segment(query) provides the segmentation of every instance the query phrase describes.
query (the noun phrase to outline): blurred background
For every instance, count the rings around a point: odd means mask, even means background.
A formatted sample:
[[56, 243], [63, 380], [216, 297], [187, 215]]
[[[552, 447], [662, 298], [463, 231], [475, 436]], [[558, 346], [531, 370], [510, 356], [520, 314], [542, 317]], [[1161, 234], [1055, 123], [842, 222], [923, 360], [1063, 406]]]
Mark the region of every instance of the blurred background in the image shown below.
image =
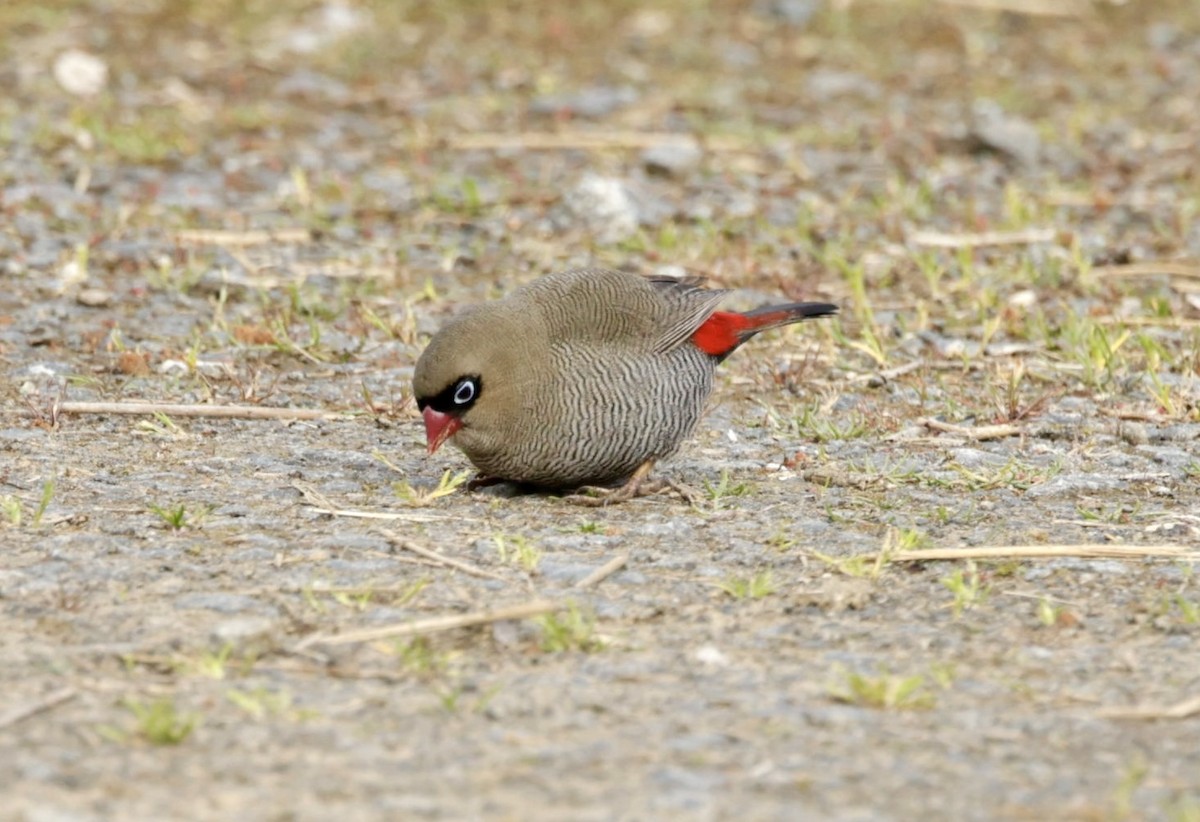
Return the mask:
[[[664, 0], [660, 2], [308, 2], [9, 0], [0, 11], [0, 114], [5, 152], [0, 164], [0, 200], [13, 223], [0, 237], [7, 273], [59, 265], [83, 236], [105, 258], [136, 268], [148, 262], [116, 238], [152, 240], [170, 229], [302, 226], [343, 242], [374, 244], [376, 272], [410, 285], [430, 270], [495, 264], [540, 270], [596, 253], [636, 264], [665, 258], [737, 281], [757, 267], [802, 266], [814, 243], [841, 242], [853, 256], [911, 238], [913, 230], [976, 231], [1023, 227], [1058, 210], [1128, 209], [1101, 237], [1079, 225], [1078, 241], [1088, 255], [1152, 255], [1164, 241], [1200, 253], [1196, 228], [1197, 6], [1190, 2], [983, 0]], [[782, 244], [770, 261], [738, 260], [758, 240]]]
[[0, 118], [5, 150], [0, 158], [0, 271], [99, 302], [136, 288], [203, 295], [233, 282], [278, 295], [281, 287], [332, 287], [338, 298], [311, 297], [335, 315], [349, 301], [372, 301], [383, 312], [439, 288], [452, 301], [483, 298], [543, 272], [595, 262], [638, 270], [706, 275], [720, 285], [844, 302], [872, 359], [887, 362], [881, 339], [937, 329], [1028, 339], [1074, 315], [1115, 312], [1137, 321], [1196, 318], [1200, 305], [1192, 276], [1094, 278], [1091, 270], [1113, 264], [1183, 262], [1199, 256], [1200, 8], [1193, 2], [978, 0], [667, 0], [660, 2], [351, 2], [16, 1], [0, 8]]

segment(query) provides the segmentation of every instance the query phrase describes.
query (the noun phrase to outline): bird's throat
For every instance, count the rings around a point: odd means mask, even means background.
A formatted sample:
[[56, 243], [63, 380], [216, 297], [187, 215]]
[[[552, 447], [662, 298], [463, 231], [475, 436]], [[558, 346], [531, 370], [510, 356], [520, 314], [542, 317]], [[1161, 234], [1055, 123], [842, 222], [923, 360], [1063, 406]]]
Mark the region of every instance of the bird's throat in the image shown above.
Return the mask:
[[429, 454], [433, 454], [451, 437], [462, 427], [462, 420], [457, 416], [437, 411], [427, 406], [423, 412], [423, 417], [426, 433]]

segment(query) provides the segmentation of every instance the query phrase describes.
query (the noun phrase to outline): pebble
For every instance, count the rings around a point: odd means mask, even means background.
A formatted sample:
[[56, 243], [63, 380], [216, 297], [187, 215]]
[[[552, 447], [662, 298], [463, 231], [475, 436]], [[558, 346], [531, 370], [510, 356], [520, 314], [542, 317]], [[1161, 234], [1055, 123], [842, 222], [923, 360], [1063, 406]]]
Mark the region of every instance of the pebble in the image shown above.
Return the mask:
[[266, 638], [271, 633], [274, 626], [273, 620], [260, 616], [245, 616], [228, 619], [219, 623], [212, 629], [211, 636], [214, 642], [222, 645], [227, 644], [239, 645]]
[[569, 210], [594, 233], [601, 242], [616, 242], [631, 236], [637, 231], [639, 220], [638, 208], [631, 191], [623, 180], [588, 173], [580, 180], [566, 200]]
[[52, 72], [56, 82], [68, 93], [77, 96], [93, 96], [101, 92], [107, 84], [108, 74], [107, 64], [99, 58], [87, 52], [72, 49], [63, 52], [54, 61]]
[[995, 101], [980, 99], [972, 107], [969, 136], [982, 147], [996, 152], [1026, 166], [1034, 166], [1041, 155], [1042, 147], [1041, 140], [1035, 127], [1028, 121], [1006, 112]]
[[1133, 445], [1146, 445], [1149, 441], [1149, 437], [1146, 426], [1138, 422], [1124, 421], [1118, 424], [1118, 435], [1126, 442]]
[[618, 109], [629, 105], [637, 101], [639, 94], [630, 86], [592, 86], [568, 93], [543, 95], [534, 99], [530, 105], [530, 110], [536, 114], [551, 115], [564, 113], [594, 119], [606, 117]]
[[761, 13], [774, 18], [788, 25], [799, 27], [806, 26], [824, 5], [823, 0], [770, 0], [759, 4]]
[[179, 596], [174, 601], [174, 606], [179, 609], [187, 609], [208, 610], [224, 613], [255, 612], [275, 612], [273, 607], [255, 598], [243, 595], [213, 592], [211, 593], [191, 593]]
[[1079, 473], [1059, 475], [1028, 489], [1024, 495], [1028, 498], [1044, 498], [1074, 494], [1115, 490], [1119, 490], [1125, 487], [1126, 483], [1115, 477], [1100, 474]]
[[699, 145], [693, 138], [684, 137], [676, 141], [672, 141], [649, 147], [642, 152], [641, 159], [643, 166], [651, 173], [674, 177], [678, 177], [691, 172], [700, 164], [703, 154]]
[[81, 290], [76, 296], [76, 302], [81, 305], [88, 307], [103, 307], [107, 306], [112, 302], [113, 296], [111, 292], [101, 288], [89, 287]]
[[857, 97], [868, 100], [874, 100], [880, 96], [880, 89], [878, 85], [862, 75], [850, 72], [832, 71], [814, 71], [806, 78], [806, 88], [808, 95], [818, 102], [827, 102], [836, 98]]

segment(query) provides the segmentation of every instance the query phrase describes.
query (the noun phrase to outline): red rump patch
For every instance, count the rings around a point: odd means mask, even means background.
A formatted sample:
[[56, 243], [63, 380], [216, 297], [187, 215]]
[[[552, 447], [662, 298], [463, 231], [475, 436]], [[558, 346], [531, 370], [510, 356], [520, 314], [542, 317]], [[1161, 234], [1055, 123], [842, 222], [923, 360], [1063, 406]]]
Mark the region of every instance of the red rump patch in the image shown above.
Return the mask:
[[713, 356], [724, 356], [736, 348], [744, 341], [745, 337], [742, 333], [755, 325], [752, 319], [736, 312], [715, 312], [692, 334], [691, 341], [703, 351]]
[[693, 333], [691, 340], [699, 348], [710, 355], [720, 357], [727, 355], [752, 336], [759, 331], [796, 321], [802, 319], [804, 315], [788, 309], [784, 308], [777, 311], [765, 310], [748, 315], [735, 312], [715, 312]]

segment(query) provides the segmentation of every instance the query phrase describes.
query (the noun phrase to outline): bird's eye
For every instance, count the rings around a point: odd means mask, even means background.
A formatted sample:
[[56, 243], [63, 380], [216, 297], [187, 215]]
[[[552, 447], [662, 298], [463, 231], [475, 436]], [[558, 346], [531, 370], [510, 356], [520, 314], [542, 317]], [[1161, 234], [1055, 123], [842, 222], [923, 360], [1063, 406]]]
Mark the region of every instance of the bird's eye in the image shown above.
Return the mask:
[[467, 405], [475, 398], [477, 389], [475, 381], [469, 378], [459, 382], [453, 395], [453, 400], [456, 405]]

